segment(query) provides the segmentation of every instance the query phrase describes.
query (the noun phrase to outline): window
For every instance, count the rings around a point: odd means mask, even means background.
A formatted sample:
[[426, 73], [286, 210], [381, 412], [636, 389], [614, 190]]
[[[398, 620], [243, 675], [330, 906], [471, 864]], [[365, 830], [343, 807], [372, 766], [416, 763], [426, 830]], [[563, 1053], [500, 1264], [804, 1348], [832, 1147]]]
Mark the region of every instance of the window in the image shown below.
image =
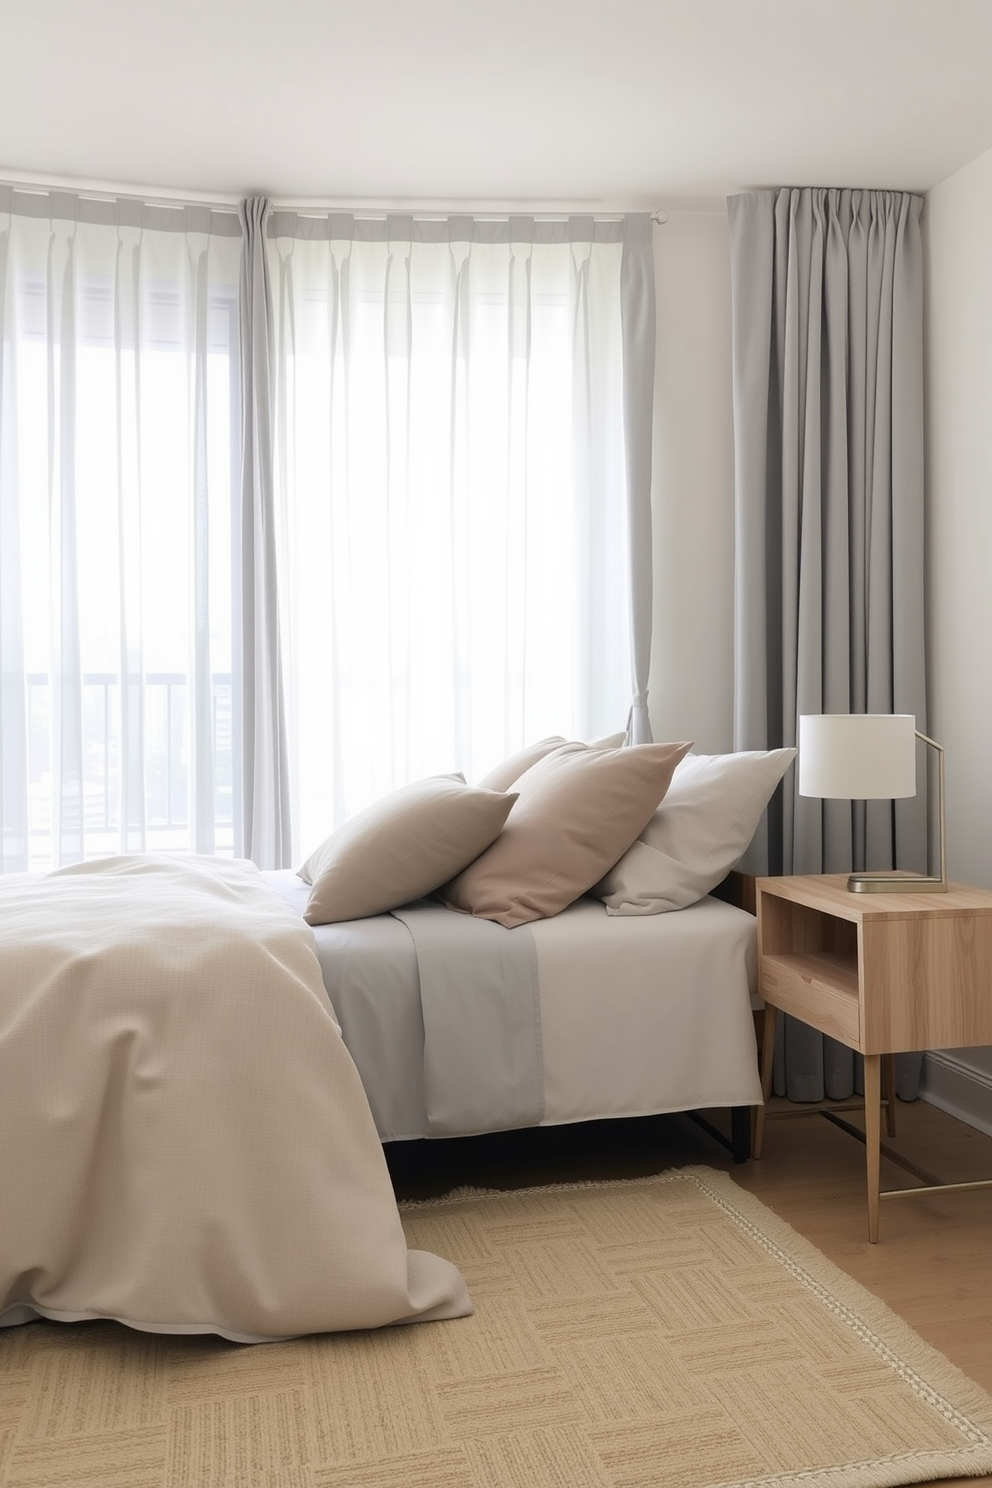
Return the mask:
[[[0, 834], [3, 871], [46, 868], [115, 852], [172, 851], [245, 854], [266, 868], [297, 861], [336, 824], [391, 788], [428, 774], [460, 770], [471, 780], [523, 743], [552, 732], [588, 738], [624, 728], [631, 702], [631, 552], [650, 553], [649, 522], [631, 535], [630, 389], [650, 412], [654, 327], [649, 220], [302, 217], [250, 201], [235, 213], [0, 188]], [[639, 669], [646, 675], [650, 606], [640, 617]], [[639, 499], [648, 511], [649, 453]], [[253, 457], [241, 471], [242, 438]]]
[[238, 239], [47, 215], [9, 218], [3, 310], [0, 644], [3, 656], [2, 761], [3, 866], [41, 868], [124, 850], [236, 850], [232, 721], [232, 497], [236, 476]]

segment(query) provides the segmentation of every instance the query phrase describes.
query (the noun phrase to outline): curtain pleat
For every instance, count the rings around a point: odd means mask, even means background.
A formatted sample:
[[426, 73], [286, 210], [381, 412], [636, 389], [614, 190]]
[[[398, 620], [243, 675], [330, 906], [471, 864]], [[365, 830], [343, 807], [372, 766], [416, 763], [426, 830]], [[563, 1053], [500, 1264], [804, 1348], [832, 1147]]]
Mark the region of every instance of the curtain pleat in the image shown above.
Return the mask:
[[[827, 189], [782, 189], [730, 197], [736, 484], [736, 629], [735, 746], [743, 750], [795, 745], [800, 713], [896, 712], [913, 714], [926, 731], [923, 623], [922, 275], [921, 198], [905, 193]], [[754, 872], [788, 873], [927, 867], [926, 781], [916, 798], [894, 803], [821, 801], [798, 796], [795, 781], [773, 804], [744, 864]], [[851, 1052], [791, 1019], [782, 1019], [775, 1089], [801, 1101], [849, 1095], [860, 1078]], [[920, 1057], [900, 1056], [901, 1094], [914, 1092]]]
[[[17, 489], [18, 442], [15, 411], [17, 404], [17, 364], [0, 343], [0, 871], [26, 871], [29, 865], [28, 732], [28, 717], [24, 633], [21, 520]], [[0, 215], [0, 316], [4, 330], [13, 323], [17, 296], [10, 210]]]
[[142, 418], [140, 360], [134, 349], [140, 344], [141, 318], [139, 287], [141, 280], [141, 236], [133, 227], [119, 227], [115, 280], [115, 373], [117, 392], [116, 487], [117, 535], [120, 557], [117, 580], [120, 627], [118, 653], [120, 692], [122, 850], [140, 852], [148, 838], [146, 743], [146, 715], [142, 675], [143, 635], [142, 577], [145, 551], [140, 493], [142, 480], [140, 458]]
[[83, 684], [79, 627], [79, 560], [76, 505], [76, 345], [74, 264], [75, 232], [73, 224], [53, 221], [49, 249], [49, 281], [55, 291], [48, 300], [47, 372], [48, 394], [48, 504], [52, 538], [51, 552], [52, 634], [52, 759], [54, 850], [57, 863], [75, 863], [83, 858], [84, 814], [82, 702]]
[[193, 350], [191, 358], [191, 409], [192, 587], [193, 591], [190, 670], [193, 692], [190, 793], [194, 852], [212, 854], [215, 847], [213, 815], [214, 772], [211, 706], [212, 684], [210, 672], [210, 586], [209, 485], [207, 462], [207, 348], [208, 262], [206, 245], [192, 241], [189, 248], [192, 289], [190, 308], [192, 323], [187, 334]]
[[241, 623], [241, 697], [243, 854], [264, 868], [282, 868], [291, 864], [289, 785], [280, 633], [273, 453], [272, 356], [272, 310], [263, 236], [270, 203], [260, 197], [243, 201], [238, 209], [243, 235], [243, 257], [239, 301], [242, 378]]
[[656, 322], [653, 254], [650, 218], [628, 218], [621, 263], [621, 303], [623, 354], [623, 404], [630, 553], [631, 627], [634, 691], [628, 723], [628, 741], [634, 745], [653, 741], [647, 702], [651, 647], [653, 587], [651, 497]]

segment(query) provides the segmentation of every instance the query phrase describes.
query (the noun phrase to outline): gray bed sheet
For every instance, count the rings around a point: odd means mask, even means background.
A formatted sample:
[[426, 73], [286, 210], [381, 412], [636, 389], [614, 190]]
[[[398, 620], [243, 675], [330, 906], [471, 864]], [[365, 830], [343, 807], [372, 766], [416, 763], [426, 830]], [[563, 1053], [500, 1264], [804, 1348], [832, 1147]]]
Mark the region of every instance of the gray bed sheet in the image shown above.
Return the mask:
[[[325, 987], [346, 1044], [362, 1078], [379, 1135], [383, 1141], [472, 1134], [540, 1124], [544, 1110], [537, 961], [532, 937], [526, 925], [510, 931], [492, 922], [454, 913], [426, 900], [389, 914], [312, 928]], [[266, 872], [265, 879], [302, 915], [310, 890], [294, 873]]]

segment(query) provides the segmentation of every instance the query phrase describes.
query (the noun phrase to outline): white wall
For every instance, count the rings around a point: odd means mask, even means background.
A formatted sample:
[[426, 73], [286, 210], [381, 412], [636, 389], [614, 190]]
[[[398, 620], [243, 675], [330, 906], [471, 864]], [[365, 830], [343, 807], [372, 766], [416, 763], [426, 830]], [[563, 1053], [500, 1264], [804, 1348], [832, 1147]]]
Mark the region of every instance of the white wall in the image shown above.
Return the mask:
[[733, 747], [733, 706], [734, 481], [729, 236], [725, 212], [675, 213], [654, 232], [658, 326], [653, 503], [655, 592], [649, 704], [654, 738], [691, 738], [700, 752], [722, 752]]
[[949, 871], [955, 878], [992, 888], [992, 465], [992, 154], [991, 150], [930, 192], [924, 217], [926, 237], [927, 470], [929, 590], [929, 717], [932, 733], [946, 749]]
[[[992, 154], [991, 150], [929, 192], [924, 219], [926, 275], [926, 385], [929, 731], [946, 749], [948, 865], [951, 878], [992, 888]], [[992, 1132], [992, 1049], [956, 1051], [946, 1058], [928, 1056], [924, 1087], [936, 1102], [957, 1110], [964, 1103], [964, 1114]]]

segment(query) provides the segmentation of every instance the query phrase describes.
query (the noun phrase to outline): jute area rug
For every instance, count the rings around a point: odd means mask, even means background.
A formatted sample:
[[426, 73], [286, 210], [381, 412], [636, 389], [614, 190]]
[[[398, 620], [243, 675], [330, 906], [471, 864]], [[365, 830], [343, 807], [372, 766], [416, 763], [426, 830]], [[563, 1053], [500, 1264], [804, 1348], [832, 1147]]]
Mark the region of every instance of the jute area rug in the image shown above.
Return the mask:
[[145, 1336], [110, 1324], [30, 1325], [0, 1337], [0, 1486], [8, 1488], [61, 1484], [114, 1488], [671, 1488], [876, 1488], [992, 1472], [992, 1400], [879, 1302], [724, 1174], [696, 1166], [641, 1180], [503, 1192], [468, 1192], [401, 1208], [411, 1244], [440, 1251], [462, 1267], [475, 1301], [475, 1316], [455, 1321], [241, 1348], [213, 1339]]

